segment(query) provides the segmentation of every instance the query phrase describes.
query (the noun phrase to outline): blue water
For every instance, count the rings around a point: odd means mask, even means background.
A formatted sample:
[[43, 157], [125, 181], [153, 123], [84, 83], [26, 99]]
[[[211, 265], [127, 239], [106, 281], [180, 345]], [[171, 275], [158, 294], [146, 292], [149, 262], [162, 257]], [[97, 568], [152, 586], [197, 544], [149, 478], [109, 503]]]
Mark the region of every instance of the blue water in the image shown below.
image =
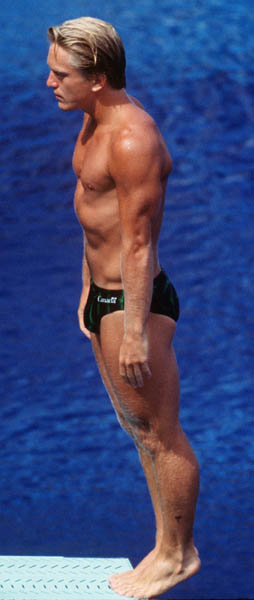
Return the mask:
[[80, 292], [81, 230], [73, 213], [72, 200], [75, 182], [71, 167], [72, 148], [82, 120], [82, 113], [62, 114], [45, 84], [47, 47], [46, 30], [51, 25], [86, 13], [113, 22], [125, 42], [128, 62], [128, 89], [139, 98], [158, 123], [173, 156], [174, 168], [169, 185], [160, 245], [161, 260], [179, 292], [182, 311], [175, 342], [182, 383], [181, 421], [199, 458], [201, 470], [201, 489], [197, 513], [195, 536], [204, 566], [198, 575], [164, 595], [166, 599], [254, 599], [253, 565], [253, 451], [251, 426], [253, 390], [253, 189], [254, 123], [253, 12], [252, 1], [206, 0], [141, 0], [132, 7], [120, 0], [72, 1], [13, 0], [2, 5], [1, 64], [1, 262], [1, 313], [2, 319], [0, 465], [0, 554], [22, 554], [84, 556], [128, 556], [135, 565], [153, 544], [154, 526], [150, 499], [133, 444], [118, 425], [98, 375], [89, 344], [79, 332], [76, 314]]

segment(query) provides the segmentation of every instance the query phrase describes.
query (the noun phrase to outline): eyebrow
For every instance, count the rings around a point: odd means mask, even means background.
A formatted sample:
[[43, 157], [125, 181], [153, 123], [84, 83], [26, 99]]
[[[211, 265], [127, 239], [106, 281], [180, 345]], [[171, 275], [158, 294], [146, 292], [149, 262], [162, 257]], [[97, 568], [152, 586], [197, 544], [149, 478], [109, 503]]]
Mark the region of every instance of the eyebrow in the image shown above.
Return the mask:
[[47, 62], [48, 66], [51, 71], [53, 71], [56, 75], [61, 76], [67, 76], [68, 74], [68, 73], [64, 71], [60, 71], [56, 69], [55, 69], [51, 66], [50, 65], [48, 61]]
[[61, 76], [67, 76], [68, 74], [68, 73], [56, 70], [55, 69], [51, 69], [56, 75]]
[[55, 70], [53, 67], [52, 65], [51, 67], [49, 60], [47, 60], [47, 64], [50, 70], [52, 70], [55, 74], [60, 75], [67, 75], [68, 73], [64, 71], [60, 71], [56, 68]]

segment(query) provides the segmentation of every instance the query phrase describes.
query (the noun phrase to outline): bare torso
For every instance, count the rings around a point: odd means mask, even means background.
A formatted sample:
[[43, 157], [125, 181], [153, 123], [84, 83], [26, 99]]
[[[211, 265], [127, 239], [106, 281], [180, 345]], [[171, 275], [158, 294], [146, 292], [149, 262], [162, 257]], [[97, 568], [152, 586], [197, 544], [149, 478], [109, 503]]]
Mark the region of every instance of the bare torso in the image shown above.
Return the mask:
[[171, 160], [163, 140], [151, 117], [130, 100], [116, 108], [113, 118], [109, 124], [96, 124], [90, 116], [86, 114], [81, 132], [78, 137], [73, 158], [73, 165], [77, 180], [74, 202], [75, 210], [85, 235], [86, 257], [91, 276], [97, 285], [110, 289], [122, 288], [120, 263], [121, 247], [121, 230], [119, 216], [119, 207], [116, 186], [112, 173], [111, 164], [112, 146], [119, 136], [126, 130], [129, 135], [138, 128], [142, 128], [143, 134], [149, 136], [151, 131], [156, 138], [156, 152], [155, 161], [159, 161], [160, 183], [160, 188], [156, 202], [156, 209], [151, 224], [151, 234], [154, 262], [154, 273], [157, 274], [160, 270], [157, 253], [157, 242], [161, 225], [167, 179], [171, 169]]

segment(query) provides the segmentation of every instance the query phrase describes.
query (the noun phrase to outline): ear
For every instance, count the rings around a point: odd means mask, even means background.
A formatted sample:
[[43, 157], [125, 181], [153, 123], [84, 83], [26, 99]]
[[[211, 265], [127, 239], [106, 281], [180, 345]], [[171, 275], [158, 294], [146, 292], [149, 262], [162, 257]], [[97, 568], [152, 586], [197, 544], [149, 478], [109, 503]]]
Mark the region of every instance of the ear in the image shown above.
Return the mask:
[[105, 86], [107, 81], [107, 78], [105, 74], [103, 73], [99, 73], [94, 76], [93, 81], [92, 88], [91, 88], [93, 92], [98, 92], [102, 90]]

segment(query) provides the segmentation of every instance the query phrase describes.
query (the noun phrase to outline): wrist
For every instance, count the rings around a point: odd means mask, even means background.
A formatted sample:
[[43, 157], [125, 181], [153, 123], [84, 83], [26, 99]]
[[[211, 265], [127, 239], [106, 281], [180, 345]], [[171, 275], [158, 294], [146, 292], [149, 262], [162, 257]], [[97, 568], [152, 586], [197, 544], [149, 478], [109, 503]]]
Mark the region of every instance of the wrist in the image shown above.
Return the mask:
[[130, 340], [140, 339], [144, 334], [145, 327], [141, 325], [139, 326], [133, 327], [129, 327], [125, 328], [124, 337], [127, 340], [132, 339]]

